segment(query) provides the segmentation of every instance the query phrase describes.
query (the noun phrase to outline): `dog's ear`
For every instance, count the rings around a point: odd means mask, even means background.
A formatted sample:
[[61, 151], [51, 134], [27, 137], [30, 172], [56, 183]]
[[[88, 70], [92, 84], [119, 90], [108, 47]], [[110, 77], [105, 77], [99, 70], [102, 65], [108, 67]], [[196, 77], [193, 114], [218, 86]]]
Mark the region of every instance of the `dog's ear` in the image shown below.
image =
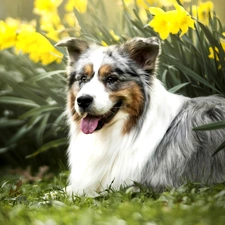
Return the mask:
[[89, 48], [88, 43], [86, 41], [75, 38], [68, 38], [63, 40], [62, 40], [58, 42], [55, 46], [58, 47], [66, 47], [68, 52], [69, 59], [69, 63], [71, 64], [77, 61], [80, 55], [81, 54]]
[[160, 43], [158, 38], [156, 37], [152, 37], [148, 38], [134, 38], [128, 41], [124, 44], [125, 49], [133, 60], [138, 64], [145, 70], [150, 72], [154, 70], [157, 62], [157, 58], [160, 52]]

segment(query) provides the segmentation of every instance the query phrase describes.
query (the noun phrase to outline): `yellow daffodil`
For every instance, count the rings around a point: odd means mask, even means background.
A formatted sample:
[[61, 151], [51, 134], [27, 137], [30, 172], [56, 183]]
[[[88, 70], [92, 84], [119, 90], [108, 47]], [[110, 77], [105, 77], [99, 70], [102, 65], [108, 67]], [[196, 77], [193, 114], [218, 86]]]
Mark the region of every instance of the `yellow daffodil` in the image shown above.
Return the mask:
[[189, 27], [190, 28], [195, 29], [194, 25], [194, 21], [191, 17], [189, 13], [181, 6], [177, 4], [174, 5], [177, 11], [176, 18], [178, 25], [178, 26], [181, 30], [182, 31], [180, 35], [181, 36], [187, 32]]
[[162, 40], [166, 39], [169, 35], [170, 34], [170, 30], [166, 14], [166, 12], [160, 8], [156, 7], [150, 7], [150, 9], [149, 10], [152, 15], [154, 15], [154, 18], [149, 22], [149, 26], [150, 26], [155, 30], [153, 31], [158, 32]]
[[30, 23], [24, 23], [20, 21], [22, 20], [12, 18], [8, 18], [4, 21], [0, 21], [0, 50], [3, 50], [14, 46], [16, 42], [17, 36], [21, 29], [26, 29], [35, 30], [36, 23], [33, 19]]
[[20, 19], [16, 19], [11, 17], [7, 17], [9, 18], [6, 18], [5, 22], [8, 26], [12, 28], [17, 29], [21, 26], [22, 23]]
[[39, 14], [37, 15], [41, 15], [45, 14], [49, 12], [53, 12], [57, 11], [57, 8], [61, 5], [62, 1], [63, 0], [35, 0], [34, 3], [34, 13]]
[[16, 52], [19, 53], [21, 52], [25, 54], [28, 54], [31, 60], [35, 62], [40, 62], [45, 65], [51, 63], [55, 61], [57, 62], [61, 62], [62, 56], [62, 54], [55, 49], [52, 45], [44, 36], [39, 33], [35, 31], [24, 29], [23, 28], [17, 36], [17, 39], [15, 44]]
[[76, 27], [74, 26], [78, 24], [78, 23], [76, 18], [73, 12], [68, 12], [70, 13], [66, 13], [64, 16], [64, 20], [69, 26], [70, 27]]
[[119, 36], [115, 34], [115, 33], [112, 29], [109, 31], [114, 40], [119, 41], [120, 39], [120, 37]]
[[14, 26], [11, 26], [4, 22], [5, 21], [0, 21], [0, 50], [3, 50], [14, 46], [16, 39], [16, 34], [18, 27]]
[[[219, 61], [220, 60], [219, 55], [219, 50], [215, 45], [214, 47], [210, 47], [209, 50], [210, 54], [207, 56], [212, 59], [216, 59], [216, 61]], [[225, 41], [224, 39], [220, 39], [220, 41], [223, 51], [225, 51]], [[222, 33], [223, 36], [225, 36], [225, 33]], [[223, 60], [225, 60], [224, 58]]]
[[64, 32], [59, 33], [61, 34], [60, 36], [61, 38], [65, 36], [69, 36], [68, 34], [66, 35], [65, 31], [67, 31], [71, 33], [71, 32], [76, 36], [80, 36], [80, 31], [81, 29], [76, 17], [75, 18], [75, 14], [73, 12], [69, 12], [65, 14], [63, 19], [64, 21], [70, 28], [65, 29]]
[[62, 25], [61, 20], [61, 19], [58, 14], [59, 13], [48, 13], [44, 15], [40, 18], [40, 21], [41, 29], [46, 30], [46, 28], [51, 26], [52, 27], [56, 29], [58, 29], [58, 27]]
[[65, 6], [65, 10], [68, 12], [73, 12], [74, 6], [74, 2], [70, 0], [68, 0], [68, 1]]
[[[210, 54], [207, 56], [212, 59], [216, 59], [217, 62], [221, 61], [220, 60], [219, 54], [219, 50], [218, 48], [214, 46], [215, 47], [210, 47], [209, 50]], [[221, 43], [223, 50], [224, 52], [225, 50], [225, 42], [223, 42]], [[218, 69], [221, 69], [222, 67], [222, 66], [220, 63], [218, 66]], [[225, 58], [223, 59], [224, 61], [225, 59]]]
[[198, 19], [205, 24], [208, 24], [209, 19], [210, 18], [208, 17], [213, 15], [213, 10], [214, 6], [212, 2], [210, 1], [206, 1], [208, 2], [201, 3], [199, 4], [198, 13]]
[[209, 17], [211, 16], [211, 17], [213, 16], [213, 12], [214, 6], [213, 2], [209, 1], [205, 1], [207, 2], [201, 2], [198, 6], [194, 5], [192, 7], [192, 12], [193, 16], [199, 20], [201, 22], [206, 25], [208, 25], [209, 21]]
[[219, 51], [217, 47], [212, 48], [214, 47], [210, 47], [209, 50], [210, 54], [207, 56], [212, 59], [217, 59], [215, 60], [219, 61], [219, 59], [218, 55]]
[[65, 10], [68, 12], [72, 12], [74, 8], [78, 10], [81, 13], [85, 13], [87, 9], [88, 0], [68, 0], [68, 1], [65, 6]]
[[107, 47], [108, 45], [105, 41], [101, 41], [102, 46], [103, 46]]
[[166, 12], [160, 8], [156, 7], [150, 7], [149, 11], [154, 17], [150, 22], [149, 24], [154, 30], [155, 31], [159, 33], [161, 39], [166, 39], [169, 35], [170, 33], [175, 34], [177, 34], [181, 29], [181, 33], [180, 36], [181, 36], [187, 32], [189, 28], [193, 28], [194, 30], [194, 21], [186, 10], [181, 6], [177, 4], [174, 5], [176, 10], [171, 10]]
[[[56, 29], [52, 28], [50, 29], [46, 32], [46, 36], [50, 39], [56, 42], [58, 42], [61, 38], [59, 36], [60, 31], [58, 30], [54, 30]], [[64, 29], [64, 26], [61, 28]]]

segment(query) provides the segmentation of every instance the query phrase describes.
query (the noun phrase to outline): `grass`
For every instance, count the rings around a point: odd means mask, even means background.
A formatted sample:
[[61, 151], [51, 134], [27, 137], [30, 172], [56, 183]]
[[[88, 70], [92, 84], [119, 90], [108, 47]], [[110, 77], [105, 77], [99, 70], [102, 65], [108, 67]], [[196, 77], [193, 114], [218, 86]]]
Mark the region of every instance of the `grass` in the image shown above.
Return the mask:
[[82, 197], [77, 197], [69, 198], [62, 189], [66, 186], [67, 173], [63, 172], [49, 179], [43, 179], [33, 183], [23, 182], [16, 176], [4, 176], [1, 178], [0, 195], [0, 224], [15, 224], [20, 225], [29, 224], [33, 225], [78, 224], [88, 225], [91, 224], [105, 224], [122, 225], [129, 224], [134, 225], [138, 224], [151, 225], [171, 224], [176, 225], [186, 225], [190, 224], [207, 225], [211, 224], [216, 225], [225, 225], [225, 193], [224, 184], [220, 184], [212, 187], [201, 187], [196, 184], [188, 184], [179, 188], [170, 190], [163, 193], [155, 193], [142, 187], [140, 192], [133, 193], [129, 188], [118, 191], [109, 190], [107, 195], [94, 198]]

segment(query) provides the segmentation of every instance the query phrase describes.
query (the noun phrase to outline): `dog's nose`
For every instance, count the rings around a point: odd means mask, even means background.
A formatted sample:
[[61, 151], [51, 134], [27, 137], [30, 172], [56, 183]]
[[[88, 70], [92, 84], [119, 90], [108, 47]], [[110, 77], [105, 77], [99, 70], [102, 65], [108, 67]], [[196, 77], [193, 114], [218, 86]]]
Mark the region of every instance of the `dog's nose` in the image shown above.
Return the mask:
[[93, 101], [93, 97], [89, 95], [83, 95], [85, 96], [81, 96], [77, 98], [77, 100], [78, 106], [84, 109], [88, 107]]

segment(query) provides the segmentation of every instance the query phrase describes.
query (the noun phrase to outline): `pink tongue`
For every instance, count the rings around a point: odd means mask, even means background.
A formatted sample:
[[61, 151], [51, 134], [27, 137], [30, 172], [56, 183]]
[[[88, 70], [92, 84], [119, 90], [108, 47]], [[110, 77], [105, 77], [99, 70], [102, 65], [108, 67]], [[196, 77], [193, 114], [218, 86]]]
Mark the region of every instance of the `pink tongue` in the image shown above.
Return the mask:
[[98, 125], [98, 123], [100, 119], [99, 117], [89, 116], [87, 116], [81, 120], [81, 124], [80, 126], [83, 133], [88, 134], [92, 134], [96, 129]]

